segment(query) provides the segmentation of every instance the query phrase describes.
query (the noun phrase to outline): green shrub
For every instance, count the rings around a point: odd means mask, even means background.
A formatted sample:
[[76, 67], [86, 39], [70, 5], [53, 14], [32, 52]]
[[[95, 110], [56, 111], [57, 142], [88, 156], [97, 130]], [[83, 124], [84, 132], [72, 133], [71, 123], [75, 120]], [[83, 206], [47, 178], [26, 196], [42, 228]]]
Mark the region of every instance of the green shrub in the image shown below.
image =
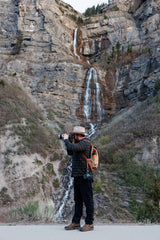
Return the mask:
[[131, 159], [125, 163], [124, 162], [124, 166], [122, 170], [120, 170], [119, 174], [120, 178], [122, 178], [125, 182], [127, 186], [134, 186], [143, 188], [148, 184], [150, 180], [149, 179], [150, 174], [152, 173], [152, 169], [146, 166], [145, 164], [141, 165], [139, 164], [135, 161]]
[[53, 180], [53, 185], [56, 189], [57, 188], [60, 186], [59, 179], [57, 178]]
[[101, 145], [104, 145], [109, 143], [110, 139], [109, 135], [102, 137], [99, 139]]
[[5, 86], [5, 82], [2, 80], [0, 80], [0, 84], [3, 88]]
[[137, 221], [148, 223], [148, 221], [152, 223], [157, 223], [155, 222], [159, 223], [160, 219], [160, 210], [156, 207], [155, 207], [151, 201], [146, 200], [142, 203], [144, 204], [140, 207], [139, 207], [137, 215]]
[[7, 190], [9, 190], [5, 187], [3, 187], [0, 192], [0, 204], [1, 206], [5, 206], [13, 202], [13, 199], [7, 194]]
[[9, 212], [9, 214], [11, 221], [23, 220], [28, 221], [38, 220], [38, 216], [39, 202], [37, 201], [33, 201], [35, 202], [30, 202], [26, 203], [23, 207], [19, 207], [14, 209]]
[[43, 171], [44, 171], [48, 174], [46, 175], [53, 176], [51, 175], [56, 175], [54, 170], [53, 165], [52, 163], [48, 163], [43, 167]]
[[121, 44], [120, 45], [119, 40], [116, 44], [116, 48], [118, 56], [120, 54], [120, 50]]
[[99, 180], [95, 183], [94, 187], [94, 191], [95, 193], [99, 193], [103, 192], [103, 187], [106, 185], [101, 181], [103, 180]]
[[78, 26], [80, 24], [83, 24], [83, 19], [80, 17], [78, 17], [77, 22]]
[[64, 10], [60, 7], [59, 6], [59, 10], [64, 14]]
[[77, 19], [76, 15], [73, 14], [69, 14], [69, 15], [73, 20], [74, 21], [75, 21], [76, 23]]
[[149, 31], [147, 27], [145, 30], [145, 35], [147, 35]]
[[[159, 208], [160, 206], [160, 176], [157, 176], [157, 174], [154, 174], [154, 176], [152, 176], [152, 182], [151, 180], [147, 186], [147, 189], [146, 194], [147, 198], [152, 200], [155, 207]], [[159, 171], [158, 174], [160, 174]]]
[[16, 37], [15, 41], [16, 39], [16, 44], [14, 45], [12, 49], [11, 54], [15, 55], [20, 53], [22, 43], [23, 39], [23, 37], [21, 33], [20, 33], [19, 34], [18, 33]]
[[33, 163], [39, 165], [43, 165], [42, 161], [36, 158], [35, 158]]
[[160, 89], [160, 79], [158, 79], [155, 84], [154, 89], [153, 95], [155, 96], [158, 92]]
[[149, 183], [146, 187], [146, 195], [145, 200], [144, 200], [142, 205], [139, 207], [137, 216], [137, 220], [139, 221], [146, 222], [150, 221], [152, 223], [159, 223], [160, 221], [160, 177], [155, 174], [154, 171], [151, 179], [150, 177], [150, 181]]
[[23, 205], [23, 206], [12, 209], [9, 212], [9, 221], [17, 222], [22, 221], [28, 221], [26, 222], [41, 220], [44, 222], [46, 220], [52, 220], [53, 218], [53, 214], [54, 210], [53, 205], [53, 201], [51, 200], [44, 201], [39, 202], [37, 199], [37, 201], [31, 202], [31, 201]]
[[132, 52], [132, 45], [129, 45], [128, 43], [127, 52], [128, 54]]

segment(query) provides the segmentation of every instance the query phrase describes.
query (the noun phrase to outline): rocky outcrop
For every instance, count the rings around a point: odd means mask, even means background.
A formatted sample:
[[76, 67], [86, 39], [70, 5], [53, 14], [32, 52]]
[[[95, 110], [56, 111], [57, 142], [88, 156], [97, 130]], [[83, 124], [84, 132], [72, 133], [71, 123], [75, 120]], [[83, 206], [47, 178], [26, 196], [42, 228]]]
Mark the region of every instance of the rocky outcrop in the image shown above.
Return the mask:
[[137, 139], [136, 144], [138, 146], [142, 145], [142, 151], [136, 155], [136, 159], [141, 163], [144, 163], [149, 166], [156, 166], [154, 167], [160, 166], [160, 140], [158, 136], [156, 136], [151, 139], [143, 139], [143, 142], [141, 139], [141, 141]]
[[[134, 0], [122, 1], [115, 1], [110, 4], [103, 7], [101, 14], [87, 18], [76, 12], [72, 8], [61, 1], [55, 0], [13, 0], [1, 0], [0, 5], [1, 14], [0, 35], [0, 68], [1, 72], [0, 81], [0, 88], [6, 80], [10, 84], [14, 82], [23, 88], [30, 98], [40, 106], [42, 112], [49, 126], [56, 132], [63, 131], [65, 124], [69, 121], [75, 124], [85, 123], [87, 125], [83, 108], [84, 100], [84, 95], [86, 87], [85, 82], [88, 71], [92, 66], [96, 70], [98, 80], [91, 79], [91, 98], [94, 102], [96, 98], [96, 85], [100, 91], [99, 104], [102, 110], [101, 119], [98, 123], [105, 122], [118, 111], [145, 99], [153, 93], [154, 86], [157, 80], [160, 79], [160, 49], [159, 45], [160, 25], [160, 1], [146, 0], [132, 1]], [[12, 162], [12, 166], [7, 166], [5, 174], [1, 171], [0, 175], [2, 179], [0, 187], [8, 186], [10, 197], [16, 199], [20, 193], [25, 198], [25, 191], [30, 195], [34, 194], [45, 198], [45, 192], [38, 180], [36, 170], [40, 171], [41, 181], [44, 176], [43, 171], [47, 165], [48, 159], [42, 158], [41, 154], [27, 156], [23, 155], [20, 160], [17, 155], [8, 153], [5, 157], [6, 150], [11, 148], [13, 153], [17, 151], [16, 144], [18, 137], [12, 138], [10, 133], [7, 138], [6, 132], [0, 139], [7, 144], [2, 145], [1, 154], [2, 165], [8, 156]], [[154, 150], [151, 155], [147, 152], [145, 140], [143, 152], [136, 157], [140, 160], [146, 159], [147, 163], [154, 156], [153, 165], [159, 158], [159, 139], [153, 139], [152, 146]], [[73, 45], [74, 31], [77, 25], [75, 16], [83, 18], [83, 24], [78, 26], [77, 52], [80, 57], [74, 56]], [[54, 189], [48, 181], [46, 188], [46, 195], [51, 195]], [[42, 167], [37, 167], [33, 162], [36, 157], [42, 162]], [[97, 118], [94, 111], [91, 114], [91, 122], [97, 123]], [[31, 181], [33, 184], [33, 192], [30, 192], [29, 188]], [[59, 167], [59, 158], [55, 165]], [[9, 181], [11, 185], [7, 185]]]
[[[8, 80], [13, 81], [20, 81], [25, 87], [34, 97], [41, 104], [46, 108], [51, 110], [55, 115], [59, 115], [62, 120], [61, 112], [65, 114], [67, 118], [74, 117], [75, 121], [75, 111], [79, 102], [78, 95], [80, 92], [85, 73], [81, 64], [77, 62], [74, 63], [74, 56], [72, 51], [73, 47], [73, 33], [76, 25], [73, 20], [65, 15], [60, 7], [61, 5], [57, 4], [56, 1], [31, 1], [19, 1], [15, 2], [5, 1], [1, 5], [2, 11], [6, 10], [6, 18], [4, 24], [1, 25], [1, 34], [4, 40], [2, 44], [3, 48], [0, 53], [2, 55], [1, 60], [1, 69], [7, 76]], [[8, 5], [11, 5], [10, 12], [16, 20], [13, 22], [7, 11]], [[7, 35], [8, 29], [10, 29], [9, 36]]]
[[[69, 16], [73, 16], [72, 11], [63, 2], [53, 1], [33, 1], [2, 1], [1, 8], [6, 11], [6, 16], [1, 27], [1, 34], [3, 41], [1, 51], [1, 70], [10, 76], [14, 74], [14, 78], [9, 77], [10, 81], [15, 81], [19, 80], [34, 97], [40, 103], [46, 108], [53, 109], [54, 114], [59, 115], [58, 110], [64, 113], [68, 119], [72, 119], [80, 121], [84, 118], [83, 112], [78, 109], [82, 109], [85, 77], [90, 66], [87, 62], [87, 59], [96, 68], [103, 92], [103, 96], [106, 96], [103, 102], [104, 116], [105, 117], [130, 104], [144, 99], [152, 93], [155, 83], [159, 77], [159, 7], [158, 2], [150, 1], [138, 1], [136, 4], [131, 1], [120, 1], [114, 2], [103, 9], [103, 13], [89, 19], [83, 19], [84, 23], [78, 30], [78, 44], [77, 49], [82, 58], [79, 60], [75, 58], [73, 52], [73, 35], [76, 24]], [[7, 14], [9, 4], [10, 6], [10, 18]], [[112, 84], [112, 91], [108, 86]], [[114, 92], [111, 97], [107, 96]], [[117, 8], [113, 8], [113, 3]], [[79, 113], [80, 116], [74, 116]]]
[[[136, 2], [137, 5], [133, 4], [133, 1], [126, 1], [125, 3], [117, 1], [117, 3], [111, 3], [118, 7], [121, 3], [121, 10], [109, 8], [103, 9], [103, 14], [99, 16], [90, 18], [90, 22], [84, 26], [81, 27], [82, 35], [82, 46], [80, 49], [80, 53], [86, 57], [88, 57], [93, 64], [99, 63], [99, 66], [103, 66], [103, 72], [106, 68], [111, 69], [112, 79], [107, 80], [107, 77], [109, 73], [107, 69], [106, 76], [106, 85], [108, 81], [114, 83], [114, 89], [116, 92], [116, 108], [119, 109], [127, 106], [129, 102], [135, 102], [143, 100], [151, 94], [152, 94], [155, 83], [160, 78], [159, 71], [160, 66], [159, 63], [159, 31], [159, 21], [160, 17], [159, 12], [159, 1], [142, 1]], [[122, 7], [124, 5], [129, 7], [127, 9]], [[105, 86], [105, 92], [108, 88]], [[134, 14], [130, 14], [133, 10]]]

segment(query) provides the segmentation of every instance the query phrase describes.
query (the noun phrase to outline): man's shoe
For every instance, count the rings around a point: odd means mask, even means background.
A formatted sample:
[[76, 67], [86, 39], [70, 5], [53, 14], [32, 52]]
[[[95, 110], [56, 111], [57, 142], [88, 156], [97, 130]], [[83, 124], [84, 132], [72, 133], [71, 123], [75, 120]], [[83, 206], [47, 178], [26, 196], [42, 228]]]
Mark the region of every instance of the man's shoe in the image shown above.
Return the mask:
[[80, 228], [80, 231], [85, 232], [86, 231], [90, 231], [94, 229], [94, 225], [92, 224], [85, 224], [84, 226]]
[[79, 229], [80, 228], [80, 224], [73, 223], [69, 224], [71, 225], [65, 226], [65, 230], [72, 230]]

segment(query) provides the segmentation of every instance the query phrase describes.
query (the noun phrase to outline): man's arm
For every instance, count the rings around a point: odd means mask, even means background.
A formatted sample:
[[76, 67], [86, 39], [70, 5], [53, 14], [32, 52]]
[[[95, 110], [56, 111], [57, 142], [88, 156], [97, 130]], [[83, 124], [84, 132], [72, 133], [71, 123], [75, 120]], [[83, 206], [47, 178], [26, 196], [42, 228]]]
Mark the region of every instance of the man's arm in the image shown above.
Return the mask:
[[70, 151], [75, 152], [73, 151], [77, 152], [86, 150], [86, 142], [85, 141], [81, 141], [77, 143], [71, 144], [73, 143], [70, 143], [68, 139], [65, 139], [64, 141], [67, 148], [67, 151]]

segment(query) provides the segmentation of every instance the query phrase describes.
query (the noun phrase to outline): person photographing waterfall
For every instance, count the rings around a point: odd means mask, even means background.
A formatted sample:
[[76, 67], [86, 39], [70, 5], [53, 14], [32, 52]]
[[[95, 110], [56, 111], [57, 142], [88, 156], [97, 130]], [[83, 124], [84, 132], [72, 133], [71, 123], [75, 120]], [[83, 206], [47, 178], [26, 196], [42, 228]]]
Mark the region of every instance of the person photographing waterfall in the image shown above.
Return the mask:
[[[73, 135], [74, 139], [74, 143], [72, 143], [69, 139], [69, 135], [67, 134], [63, 134], [63, 138], [66, 146], [68, 155], [72, 155], [72, 175], [71, 175], [74, 179], [74, 193], [75, 209], [71, 224], [67, 226], [65, 226], [65, 230], [71, 230], [78, 229], [81, 231], [89, 231], [94, 229], [93, 220], [94, 222], [94, 210], [93, 193], [92, 186], [93, 178], [91, 169], [87, 170], [87, 166], [85, 156], [90, 159], [91, 151], [91, 146], [90, 142], [86, 137], [87, 135], [85, 131], [85, 128], [80, 126], [76, 126], [71, 133]], [[86, 208], [86, 212], [85, 225], [82, 227], [80, 226], [80, 222], [83, 212], [83, 203], [85, 204]]]

